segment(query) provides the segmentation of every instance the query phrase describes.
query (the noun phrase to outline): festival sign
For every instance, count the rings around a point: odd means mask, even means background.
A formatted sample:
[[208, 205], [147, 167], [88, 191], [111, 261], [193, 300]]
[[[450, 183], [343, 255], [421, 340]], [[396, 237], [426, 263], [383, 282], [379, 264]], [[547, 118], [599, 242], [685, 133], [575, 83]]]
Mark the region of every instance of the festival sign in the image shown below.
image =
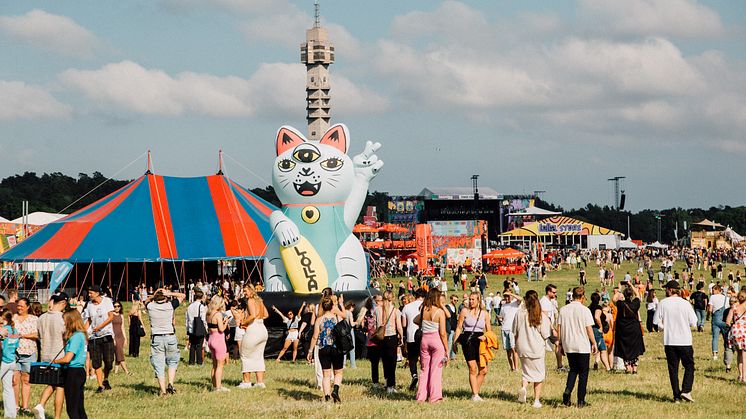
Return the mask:
[[554, 235], [622, 235], [619, 232], [575, 219], [570, 217], [562, 216], [555, 216], [536, 222], [530, 223], [502, 234], [502, 236], [519, 237], [547, 236]]

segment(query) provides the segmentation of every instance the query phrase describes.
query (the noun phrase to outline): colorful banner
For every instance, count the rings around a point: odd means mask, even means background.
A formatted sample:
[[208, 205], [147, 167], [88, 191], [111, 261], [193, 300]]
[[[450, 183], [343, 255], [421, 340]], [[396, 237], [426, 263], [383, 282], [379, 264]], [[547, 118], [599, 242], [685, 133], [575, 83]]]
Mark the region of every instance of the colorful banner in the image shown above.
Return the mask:
[[413, 196], [392, 196], [387, 204], [386, 222], [402, 224], [414, 224], [419, 222], [420, 214], [424, 208], [424, 202], [421, 197]]
[[416, 251], [419, 270], [426, 270], [427, 268], [428, 255], [432, 254], [433, 252], [431, 236], [431, 226], [428, 224], [418, 224], [415, 231]]
[[65, 262], [58, 263], [53, 272], [50, 281], [50, 285], [49, 292], [51, 296], [62, 282], [67, 276], [71, 270], [73, 266], [71, 263]]
[[463, 265], [461, 266], [471, 265], [475, 261], [481, 261], [481, 249], [475, 248], [466, 249], [460, 248], [452, 249], [454, 248], [449, 248], [446, 253], [447, 261], [448, 266], [454, 266]]

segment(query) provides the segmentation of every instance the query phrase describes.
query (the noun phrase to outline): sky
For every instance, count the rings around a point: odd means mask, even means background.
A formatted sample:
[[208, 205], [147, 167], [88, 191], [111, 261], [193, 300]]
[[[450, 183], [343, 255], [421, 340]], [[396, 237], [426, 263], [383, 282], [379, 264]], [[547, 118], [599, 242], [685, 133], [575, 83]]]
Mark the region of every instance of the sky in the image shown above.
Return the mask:
[[[509, 195], [544, 190], [543, 199], [568, 208], [613, 203], [611, 176], [626, 176], [627, 209], [744, 205], [743, 182], [746, 171], [746, 1], [645, 0], [468, 1], [367, 1], [321, 0], [321, 21], [336, 48], [336, 61], [331, 67], [332, 122], [344, 122], [350, 130], [350, 155], [361, 152], [367, 139], [383, 143], [378, 155], [386, 164], [369, 189], [398, 194], [416, 194], [425, 187], [471, 186], [471, 175], [479, 173], [479, 184]], [[23, 172], [101, 173], [116, 178], [135, 178], [146, 170], [146, 150], [151, 149], [154, 172], [174, 176], [203, 176], [216, 172], [219, 148], [223, 150], [226, 174], [249, 188], [270, 184], [277, 128], [288, 124], [305, 132], [305, 72], [298, 49], [313, 21], [313, 0], [144, 0], [87, 2], [58, 0], [0, 2], [0, 178]]]

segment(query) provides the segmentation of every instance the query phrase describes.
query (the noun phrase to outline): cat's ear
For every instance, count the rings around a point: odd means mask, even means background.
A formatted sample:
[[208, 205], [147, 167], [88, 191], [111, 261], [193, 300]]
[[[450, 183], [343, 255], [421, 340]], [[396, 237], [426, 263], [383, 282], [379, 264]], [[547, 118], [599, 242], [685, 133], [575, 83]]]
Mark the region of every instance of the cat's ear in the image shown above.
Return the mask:
[[344, 124], [336, 124], [329, 129], [324, 135], [320, 142], [322, 144], [326, 144], [338, 149], [343, 153], [347, 153], [348, 146], [348, 142], [349, 134], [347, 128]]
[[276, 142], [276, 147], [277, 157], [289, 149], [293, 148], [302, 143], [306, 141], [302, 134], [295, 129], [289, 126], [283, 126], [278, 130]]

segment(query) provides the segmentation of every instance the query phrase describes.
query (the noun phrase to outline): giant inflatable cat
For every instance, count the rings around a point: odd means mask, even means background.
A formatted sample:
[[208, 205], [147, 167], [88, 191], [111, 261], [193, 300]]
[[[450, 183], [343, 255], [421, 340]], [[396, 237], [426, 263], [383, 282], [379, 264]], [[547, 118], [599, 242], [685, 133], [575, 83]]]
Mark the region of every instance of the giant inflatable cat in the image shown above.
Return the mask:
[[368, 141], [363, 152], [351, 159], [347, 154], [349, 143], [349, 134], [345, 125], [338, 124], [331, 127], [319, 141], [310, 141], [292, 127], [284, 126], [279, 129], [276, 141], [276, 158], [273, 170], [272, 182], [276, 193], [282, 204], [282, 209], [273, 212], [270, 217], [273, 238], [268, 245], [264, 266], [265, 291], [273, 292], [292, 291], [306, 294], [317, 293], [328, 286], [337, 291], [364, 290], [368, 284], [368, 267], [363, 249], [359, 241], [351, 232], [364, 203], [370, 181], [377, 175], [384, 163], [375, 154], [382, 144]]

